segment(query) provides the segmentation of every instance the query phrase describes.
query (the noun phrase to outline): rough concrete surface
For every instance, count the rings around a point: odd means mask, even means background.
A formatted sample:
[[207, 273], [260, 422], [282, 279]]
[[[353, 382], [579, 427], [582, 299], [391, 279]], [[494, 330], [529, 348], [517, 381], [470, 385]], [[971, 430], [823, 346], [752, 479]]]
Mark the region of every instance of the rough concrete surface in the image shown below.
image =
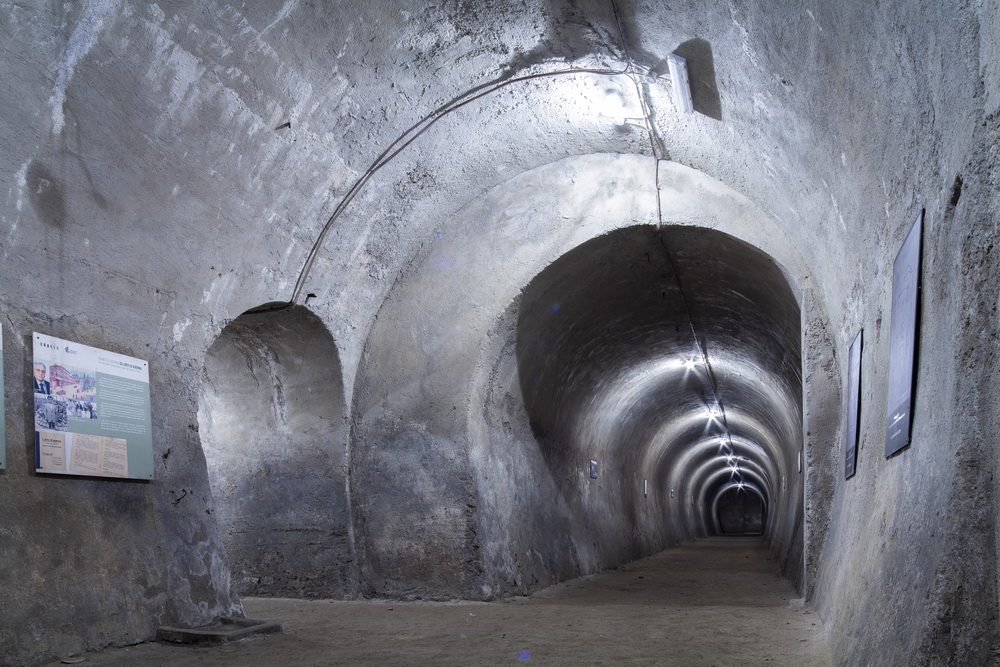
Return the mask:
[[555, 665], [790, 665], [820, 667], [833, 664], [822, 623], [780, 575], [761, 538], [710, 538], [681, 546], [614, 570], [573, 580], [532, 595], [501, 603], [368, 601], [362, 602], [308, 601], [254, 598], [244, 601], [250, 615], [281, 619], [285, 632], [216, 647], [186, 647], [154, 643], [85, 655], [87, 665], [123, 665], [136, 664], [220, 666], [242, 664], [271, 665], [501, 665], [525, 662]]
[[[160, 624], [192, 625], [243, 612], [239, 594], [489, 600], [529, 592], [720, 529], [710, 509], [733, 473], [728, 451], [709, 456], [698, 427], [717, 398], [741, 472], [767, 502], [766, 548], [826, 623], [835, 664], [989, 664], [1000, 649], [997, 443], [1000, 439], [997, 231], [1000, 223], [1000, 12], [994, 2], [763, 0], [620, 0], [233, 2], [0, 2], [4, 71], [0, 102], [0, 325], [3, 335], [7, 464], [0, 481], [0, 662], [18, 665], [151, 638]], [[29, 387], [33, 330], [149, 360], [155, 469], [150, 483], [36, 475]], [[911, 446], [884, 458], [893, 258], [920, 210], [925, 222]], [[847, 350], [864, 328], [857, 475], [843, 477]], [[677, 365], [683, 325], [714, 370], [697, 383], [648, 371]], [[675, 51], [688, 59], [695, 111], [681, 114], [666, 61]], [[607, 241], [636, 241], [616, 256]], [[558, 304], [562, 325], [546, 327]]]

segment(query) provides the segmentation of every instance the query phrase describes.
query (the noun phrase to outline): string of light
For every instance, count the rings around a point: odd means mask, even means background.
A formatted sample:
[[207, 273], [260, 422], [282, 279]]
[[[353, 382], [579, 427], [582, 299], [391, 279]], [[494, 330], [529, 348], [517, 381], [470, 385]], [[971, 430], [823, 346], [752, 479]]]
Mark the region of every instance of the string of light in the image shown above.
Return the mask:
[[[688, 301], [674, 257], [664, 241], [661, 233], [658, 237], [671, 268], [683, 306], [686, 318], [700, 361], [686, 360], [685, 365], [690, 373], [699, 362], [705, 368], [713, 403], [707, 407], [710, 423], [719, 423], [722, 430], [722, 453], [727, 457], [733, 476], [742, 488], [743, 482], [733, 444], [724, 405], [719, 396], [718, 382], [707, 351], [707, 345], [699, 339]], [[666, 155], [658, 155], [651, 103], [647, 98], [639, 81], [635, 78], [633, 63], [621, 25], [616, 0], [610, 0], [621, 36], [626, 62], [625, 71], [635, 86], [649, 137], [651, 151], [655, 164], [654, 179], [657, 207], [657, 221], [658, 231], [662, 232], [663, 226], [660, 180], [660, 159], [666, 159]]]

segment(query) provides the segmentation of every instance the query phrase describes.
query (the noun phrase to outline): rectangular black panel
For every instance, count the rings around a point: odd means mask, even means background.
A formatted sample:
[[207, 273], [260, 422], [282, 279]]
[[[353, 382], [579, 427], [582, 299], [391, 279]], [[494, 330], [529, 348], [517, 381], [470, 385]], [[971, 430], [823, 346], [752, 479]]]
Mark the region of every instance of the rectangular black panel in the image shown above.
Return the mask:
[[848, 378], [846, 414], [845, 432], [845, 479], [849, 479], [856, 473], [857, 447], [857, 440], [859, 431], [860, 413], [861, 356], [863, 331], [859, 331], [849, 350], [848, 361]]
[[893, 264], [893, 281], [888, 388], [886, 437], [885, 456], [890, 456], [909, 444], [912, 419], [911, 406], [916, 349], [917, 321], [917, 303], [920, 280], [921, 241], [923, 212], [918, 215]]

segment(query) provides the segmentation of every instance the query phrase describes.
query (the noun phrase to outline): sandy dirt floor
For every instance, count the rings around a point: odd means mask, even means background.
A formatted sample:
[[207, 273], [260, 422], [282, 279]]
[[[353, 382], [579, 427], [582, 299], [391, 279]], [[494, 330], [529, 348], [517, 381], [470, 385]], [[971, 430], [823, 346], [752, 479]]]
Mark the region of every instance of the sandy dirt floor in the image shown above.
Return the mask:
[[528, 597], [490, 603], [461, 602], [311, 601], [280, 599], [244, 599], [247, 617], [281, 621], [285, 632], [212, 647], [152, 643], [86, 654], [86, 664], [190, 666], [261, 665], [499, 665], [529, 662], [543, 665], [816, 666], [833, 664], [819, 616], [801, 604], [791, 584], [780, 576], [761, 539], [741, 537], [700, 540], [609, 571], [559, 584]]

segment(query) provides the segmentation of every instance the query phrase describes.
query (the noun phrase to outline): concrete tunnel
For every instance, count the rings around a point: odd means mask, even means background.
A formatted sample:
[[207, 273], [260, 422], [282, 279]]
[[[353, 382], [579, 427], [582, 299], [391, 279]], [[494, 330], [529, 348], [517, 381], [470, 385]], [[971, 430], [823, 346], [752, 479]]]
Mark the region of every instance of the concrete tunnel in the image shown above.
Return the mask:
[[[1000, 15], [991, 3], [865, 2], [684, 2], [529, 0], [518, 2], [141, 3], [105, 0], [85, 3], [0, 3], [7, 67], [0, 132], [4, 448], [0, 446], [0, 663], [34, 664], [60, 655], [146, 641], [165, 623], [195, 627], [243, 610], [242, 597], [494, 601], [528, 594], [705, 537], [760, 535], [781, 571], [825, 624], [836, 664], [988, 664], [999, 641], [996, 490], [997, 263]], [[129, 481], [37, 473], [30, 384], [33, 331], [149, 361], [153, 479]], [[923, 221], [910, 446], [884, 456], [895, 256], [918, 216]], [[845, 475], [849, 347], [861, 330], [856, 473]], [[669, 65], [675, 55], [687, 59], [690, 109], [681, 73]]]
[[[763, 531], [767, 506], [776, 508], [768, 533], [779, 552], [801, 555], [801, 485], [795, 468], [801, 445], [801, 392], [798, 306], [779, 267], [762, 253], [732, 238], [705, 228], [625, 229], [591, 241], [558, 259], [532, 281], [522, 298], [518, 335], [518, 376], [533, 432], [556, 479], [572, 479], [580, 461], [591, 457], [615, 484], [623, 535], [665, 535], [682, 536]], [[579, 480], [564, 495], [577, 495]]]
[[[512, 274], [506, 258], [490, 253], [498, 239], [435, 236], [436, 243], [415, 264], [411, 278], [389, 299], [369, 340], [360, 379], [361, 396], [382, 396], [378, 411], [393, 413], [392, 424], [362, 422], [355, 426], [354, 444], [347, 474], [330, 474], [347, 463], [343, 452], [317, 450], [315, 442], [343, 439], [343, 391], [329, 373], [338, 370], [335, 345], [321, 323], [304, 309], [282, 307], [246, 312], [229, 325], [208, 353], [198, 418], [216, 507], [242, 594], [344, 594], [348, 502], [352, 506], [362, 589], [373, 595], [447, 598], [456, 594], [454, 571], [464, 571], [461, 595], [488, 599], [518, 593], [640, 557], [696, 536], [764, 531], [793, 578], [802, 576], [802, 486], [797, 463], [801, 445], [801, 392], [798, 306], [781, 268], [762, 252], [720, 231], [697, 227], [630, 226], [605, 218], [593, 222], [606, 232], [577, 246], [557, 236], [546, 252], [525, 263], [521, 280], [499, 289], [498, 273]], [[597, 171], [588, 183], [606, 178], [607, 170], [633, 169], [637, 180], [651, 165], [647, 160], [588, 158], [570, 172]], [[430, 506], [446, 494], [481, 513], [441, 522]], [[339, 538], [307, 547], [288, 537], [292, 528], [314, 531], [329, 525], [333, 516]], [[485, 559], [473, 569], [464, 560], [468, 552], [449, 553], [449, 540], [468, 540], [472, 532]], [[565, 203], [551, 187], [567, 164], [531, 176], [550, 184], [539, 199]], [[441, 434], [398, 426], [400, 412], [416, 423], [432, 415]], [[455, 488], [451, 480], [459, 455], [476, 485]], [[510, 562], [520, 547], [541, 555], [538, 563]], [[509, 219], [495, 225], [497, 236], [514, 233], [520, 223]], [[383, 492], [387, 477], [406, 490], [405, 496]], [[466, 353], [485, 336], [492, 343], [475, 358]], [[469, 312], [470, 294], [495, 308]], [[543, 547], [536, 542], [554, 528], [560, 539]], [[589, 195], [586, 209], [595, 211], [604, 195]], [[716, 213], [722, 215], [734, 204], [720, 196]], [[422, 554], [437, 541], [439, 552], [430, 563]], [[619, 196], [631, 198], [631, 181], [622, 181]], [[303, 564], [329, 563], [303, 577]], [[468, 452], [455, 451], [455, 438], [466, 439]], [[464, 561], [442, 568], [445, 557]], [[509, 193], [524, 198], [522, 183]]]

